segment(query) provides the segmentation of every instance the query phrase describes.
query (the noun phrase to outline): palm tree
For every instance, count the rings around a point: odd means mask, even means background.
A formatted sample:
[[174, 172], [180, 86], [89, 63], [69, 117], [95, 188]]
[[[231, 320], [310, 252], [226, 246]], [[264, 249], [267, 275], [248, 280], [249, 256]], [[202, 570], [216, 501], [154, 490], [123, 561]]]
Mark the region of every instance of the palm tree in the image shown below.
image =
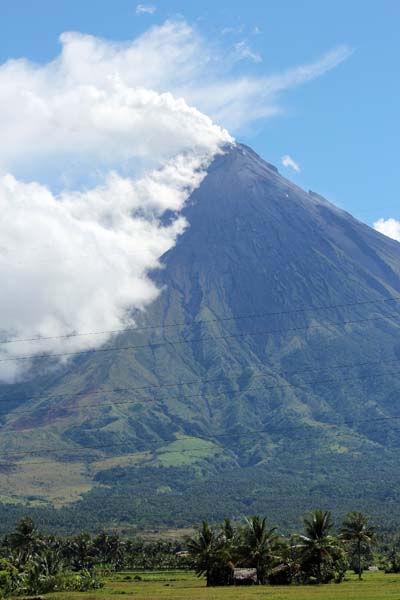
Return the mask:
[[338, 541], [331, 533], [334, 525], [332, 520], [330, 511], [326, 511], [316, 510], [303, 519], [305, 531], [305, 534], [298, 537], [300, 543], [297, 546], [301, 553], [302, 562], [305, 569], [314, 572], [318, 583], [321, 583], [325, 578], [323, 571], [323, 565], [332, 565], [335, 559], [338, 555], [339, 546]]
[[230, 519], [224, 519], [224, 520], [220, 527], [220, 533], [218, 539], [218, 544], [217, 556], [220, 564], [219, 573], [219, 580], [222, 585], [229, 585], [233, 583], [233, 570], [236, 564], [238, 557], [238, 538], [237, 533]]
[[341, 530], [341, 537], [345, 542], [354, 547], [357, 559], [357, 568], [359, 581], [362, 579], [362, 557], [371, 546], [375, 539], [375, 528], [369, 524], [370, 518], [359, 512], [352, 512], [348, 514], [343, 522]]
[[226, 541], [232, 542], [234, 538], [235, 534], [235, 530], [230, 519], [226, 518], [223, 522], [221, 526], [221, 534], [225, 537]]
[[14, 532], [7, 537], [7, 542], [12, 552], [15, 551], [19, 554], [21, 562], [23, 563], [27, 562], [32, 555], [44, 544], [32, 519], [28, 517], [23, 517], [17, 524]]
[[246, 524], [242, 531], [242, 543], [240, 547], [240, 555], [244, 563], [257, 569], [257, 581], [261, 584], [266, 584], [268, 573], [277, 557], [276, 553], [279, 536], [275, 533], [276, 527], [268, 528], [266, 519], [258, 516], [254, 516], [250, 518], [246, 518]]
[[66, 553], [74, 570], [91, 569], [95, 561], [95, 554], [93, 545], [93, 541], [90, 535], [86, 533], [80, 533], [69, 541], [66, 549]]
[[108, 535], [103, 531], [96, 536], [93, 541], [93, 552], [100, 560], [103, 567], [106, 565], [111, 565], [116, 569], [121, 563], [123, 546], [118, 534]]
[[215, 532], [210, 527], [207, 521], [203, 521], [201, 527], [195, 536], [187, 541], [187, 545], [189, 556], [192, 561], [197, 575], [199, 576], [206, 575], [206, 585], [209, 586], [213, 584], [213, 573], [216, 561], [217, 539]]

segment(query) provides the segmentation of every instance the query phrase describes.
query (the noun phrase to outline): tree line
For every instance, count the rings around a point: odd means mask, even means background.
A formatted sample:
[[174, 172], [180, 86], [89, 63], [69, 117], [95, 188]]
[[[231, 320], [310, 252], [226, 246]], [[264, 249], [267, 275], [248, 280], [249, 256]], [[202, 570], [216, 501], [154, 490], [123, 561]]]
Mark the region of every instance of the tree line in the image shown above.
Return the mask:
[[31, 518], [25, 516], [17, 524], [14, 531], [3, 538], [0, 545], [0, 598], [12, 595], [40, 594], [56, 591], [87, 591], [102, 587], [102, 577], [110, 571], [132, 570], [189, 568], [188, 562], [183, 553], [184, 549], [183, 542], [154, 541], [150, 543], [139, 539], [123, 539], [116, 533], [109, 534], [103, 531], [94, 536], [83, 532], [74, 536], [64, 538], [40, 532]]
[[296, 583], [309, 584], [314, 583], [318, 584], [343, 581], [347, 570], [352, 567], [361, 580], [363, 570], [372, 561], [372, 548], [376, 540], [376, 531], [369, 518], [358, 512], [349, 513], [343, 522], [338, 532], [334, 532], [334, 523], [330, 511], [316, 510], [303, 519], [304, 532], [286, 538], [278, 534], [276, 528], [268, 526], [266, 518], [256, 516], [245, 519], [245, 524], [234, 527], [228, 518], [220, 526], [212, 527], [204, 520], [196, 535], [187, 541], [188, 555], [191, 564], [198, 575], [206, 577], [207, 586], [228, 585], [234, 583], [235, 570], [239, 567], [252, 569], [256, 574], [256, 584], [285, 584]]
[[[56, 591], [85, 591], [102, 587], [103, 576], [111, 571], [132, 571], [157, 569], [194, 569], [199, 576], [204, 576], [208, 586], [234, 584], [235, 568], [253, 569], [258, 584], [323, 583], [342, 581], [349, 567], [361, 577], [364, 569], [375, 560], [389, 572], [400, 572], [400, 541], [394, 538], [387, 539], [377, 548], [376, 528], [371, 524], [369, 518], [358, 512], [349, 513], [337, 531], [330, 512], [316, 510], [303, 519], [305, 532], [287, 537], [280, 535], [275, 527], [270, 527], [265, 517], [256, 516], [245, 519], [243, 523], [234, 524], [228, 519], [218, 526], [203, 522], [193, 536], [179, 541], [131, 539], [103, 531], [94, 536], [83, 532], [67, 538], [40, 532], [30, 517], [23, 517], [11, 532], [0, 541], [0, 598], [10, 595], [40, 594]], [[127, 573], [126, 579], [133, 577]]]

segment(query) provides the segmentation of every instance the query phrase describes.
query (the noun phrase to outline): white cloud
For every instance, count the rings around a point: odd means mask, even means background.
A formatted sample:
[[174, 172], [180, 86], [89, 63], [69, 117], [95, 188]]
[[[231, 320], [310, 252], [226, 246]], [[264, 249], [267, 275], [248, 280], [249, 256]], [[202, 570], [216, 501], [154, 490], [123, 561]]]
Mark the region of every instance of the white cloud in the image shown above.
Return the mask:
[[400, 242], [400, 222], [393, 218], [387, 219], [380, 219], [373, 224], [374, 229], [390, 238], [391, 238]]
[[241, 33], [243, 32], [245, 28], [244, 24], [242, 24], [236, 27], [226, 27], [221, 30], [222, 35], [236, 34]]
[[299, 165], [290, 155], [287, 154], [282, 157], [281, 161], [283, 166], [287, 168], [290, 168], [297, 172], [298, 172], [302, 171]]
[[[137, 44], [120, 46], [77, 34], [63, 34], [63, 52], [54, 62], [39, 67], [24, 61], [9, 61], [0, 67], [0, 129], [3, 141], [0, 150], [0, 276], [3, 285], [0, 300], [0, 331], [5, 339], [51, 337], [55, 339], [0, 345], [0, 379], [11, 381], [28, 366], [28, 362], [8, 360], [21, 355], [49, 354], [93, 348], [106, 342], [108, 335], [56, 338], [76, 332], [118, 329], [131, 322], [132, 309], [142, 310], [157, 296], [158, 290], [147, 274], [157, 266], [160, 256], [172, 247], [186, 224], [178, 215], [169, 225], [163, 225], [159, 219], [166, 209], [179, 212], [190, 193], [199, 185], [213, 156], [232, 138], [205, 115], [169, 93], [160, 93], [150, 88], [143, 56], [151, 48], [150, 61], [156, 73], [159, 50], [146, 37]], [[131, 67], [137, 65], [142, 71], [135, 70], [135, 81], [129, 80]]]
[[[197, 112], [193, 128], [190, 106], [195, 106], [218, 123], [236, 133], [256, 119], [275, 115], [282, 110], [279, 99], [281, 93], [320, 76], [345, 60], [351, 51], [346, 47], [339, 47], [313, 63], [292, 68], [280, 73], [267, 76], [234, 76], [229, 71], [236, 66], [235, 57], [226, 56], [183, 21], [169, 21], [162, 25], [153, 27], [130, 43], [119, 44], [76, 33], [66, 33], [61, 36], [62, 52], [56, 60], [43, 67], [34, 65], [22, 60], [8, 62], [0, 67], [0, 130], [3, 142], [0, 147], [0, 170], [6, 166], [18, 174], [29, 163], [34, 177], [41, 173], [43, 163], [48, 172], [50, 156], [54, 173], [61, 171], [56, 157], [70, 178], [80, 169], [87, 173], [95, 154], [97, 166], [120, 166], [134, 155], [170, 156], [172, 152], [179, 151], [181, 142], [190, 149], [206, 118]], [[175, 130], [173, 102], [184, 107], [185, 122]], [[161, 137], [155, 115], [163, 114], [161, 130], [165, 133]], [[164, 112], [159, 103], [170, 107]], [[179, 97], [185, 98], [188, 107]]]
[[[2, 292], [0, 296], [0, 331], [6, 339], [69, 335], [73, 332], [118, 329], [131, 321], [132, 309], [143, 310], [159, 293], [148, 275], [164, 252], [172, 247], [186, 223], [178, 216], [167, 226], [159, 219], [167, 208], [179, 213], [191, 191], [199, 185], [211, 160], [232, 137], [210, 119], [239, 129], [253, 120], [280, 112], [279, 93], [324, 73], [345, 59], [349, 51], [342, 47], [314, 63], [268, 77], [238, 77], [229, 73], [236, 64], [183, 21], [171, 21], [153, 28], [128, 44], [114, 43], [77, 33], [66, 33], [61, 36], [62, 53], [49, 64], [35, 65], [25, 60], [11, 60], [0, 66], [0, 273]], [[26, 361], [3, 361], [22, 354], [39, 354], [92, 348], [106, 342], [106, 335], [0, 345], [0, 378], [10, 381], [21, 374]]]
[[155, 13], [156, 11], [156, 7], [153, 5], [138, 4], [136, 7], [136, 14], [140, 15], [143, 14], [149, 14], [151, 15]]
[[245, 59], [249, 59], [255, 62], [261, 62], [262, 58], [260, 54], [253, 51], [252, 50], [246, 41], [242, 40], [242, 41], [235, 43], [235, 50], [237, 57], [241, 60]]
[[329, 52], [314, 62], [291, 68], [277, 74], [254, 76], [233, 76], [229, 73], [233, 65], [237, 63], [237, 55], [220, 57], [215, 53], [210, 55], [208, 47], [203, 45], [202, 39], [195, 38], [193, 42], [196, 48], [191, 62], [192, 70], [190, 76], [184, 81], [176, 82], [176, 93], [185, 97], [189, 103], [195, 105], [203, 112], [235, 134], [239, 133], [249, 125], [259, 119], [271, 117], [283, 112], [280, 96], [287, 91], [321, 76], [336, 67], [350, 56], [351, 50], [346, 46], [340, 46]]

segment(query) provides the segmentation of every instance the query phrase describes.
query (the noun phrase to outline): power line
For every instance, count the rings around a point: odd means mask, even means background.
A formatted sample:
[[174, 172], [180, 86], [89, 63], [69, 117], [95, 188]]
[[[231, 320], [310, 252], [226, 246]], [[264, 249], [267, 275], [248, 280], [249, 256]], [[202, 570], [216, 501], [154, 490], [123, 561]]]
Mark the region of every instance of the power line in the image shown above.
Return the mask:
[[[185, 396], [169, 396], [157, 399], [149, 397], [114, 402], [112, 401], [96, 403], [79, 407], [72, 407], [66, 408], [69, 412], [85, 410], [90, 407], [108, 406], [112, 407], [136, 403], [144, 403], [149, 402], [160, 403], [164, 401], [177, 400], [183, 400], [194, 397], [217, 397], [230, 394], [245, 394], [249, 392], [260, 390], [272, 389], [276, 387], [282, 387], [277, 385], [269, 386], [262, 385], [254, 388], [248, 388], [240, 390], [226, 390], [216, 393], [207, 392], [191, 394], [185, 394]], [[400, 362], [400, 359], [387, 359], [389, 360], [370, 361], [366, 361], [358, 363], [347, 363], [323, 367], [306, 367], [305, 369], [293, 371], [280, 371], [269, 373], [260, 373], [252, 376], [252, 379], [257, 379], [265, 377], [281, 377], [289, 375], [300, 375], [313, 371], [324, 371], [338, 369], [351, 369], [370, 366], [386, 365]], [[37, 399], [45, 401], [74, 396], [79, 395], [87, 395], [107, 393], [118, 393], [149, 388], [126, 387], [128, 388], [118, 388], [66, 394], [58, 396], [49, 396], [42, 399], [39, 395]], [[196, 380], [189, 382], [183, 382], [163, 385], [170, 386], [179, 386], [197, 384], [201, 384], [218, 381], [224, 382], [234, 380], [243, 374], [237, 374], [237, 375], [205, 380]], [[19, 411], [16, 407], [16, 417], [23, 415], [36, 413], [41, 407], [40, 403], [35, 409]], [[294, 386], [299, 384], [292, 384], [288, 383], [282, 385]], [[56, 407], [49, 406], [49, 412]], [[35, 400], [36, 396], [27, 400]], [[164, 387], [161, 384], [157, 389]], [[301, 384], [306, 384], [309, 382], [301, 382]]]
[[145, 344], [99, 348], [79, 351], [57, 353], [35, 354], [5, 358], [0, 360], [0, 362], [7, 362], [23, 360], [56, 358], [66, 356], [76, 356], [108, 352], [125, 351], [134, 349], [157, 348], [170, 345], [174, 346], [189, 343], [200, 343], [204, 341], [238, 338], [249, 336], [258, 336], [304, 330], [311, 330], [325, 328], [332, 326], [338, 326], [370, 322], [380, 320], [386, 320], [389, 318], [394, 318], [400, 316], [398, 312], [390, 315], [361, 319], [338, 322], [331, 322], [303, 327], [295, 327], [286, 329], [266, 330], [257, 330], [248, 332], [218, 336], [206, 336], [184, 340], [174, 340]]
[[[66, 450], [64, 449], [56, 450], [58, 449], [45, 448], [29, 451], [14, 451], [13, 453], [1, 454], [0, 452], [0, 457], [13, 455], [22, 456], [36, 454], [41, 454], [57, 452], [62, 452], [68, 455], [75, 452], [81, 453], [85, 450], [102, 450], [106, 448], [126, 446], [127, 442], [118, 443], [104, 444], [100, 446], [86, 446], [82, 448]], [[303, 387], [304, 385], [319, 384], [340, 384], [344, 382], [356, 381], [387, 376], [389, 373], [381, 373], [349, 378], [317, 380], [308, 382], [304, 382], [296, 384], [286, 384], [270, 386], [260, 389], [271, 389], [289, 387]], [[242, 434], [226, 433], [228, 434], [214, 434], [206, 438], [201, 438], [207, 441], [212, 441], [216, 438], [242, 437], [244, 435], [253, 435], [262, 431], [269, 433], [274, 433], [274, 430], [256, 430], [250, 433]], [[390, 416], [386, 417], [380, 417], [373, 419], [367, 419], [356, 423], [383, 421], [400, 419], [400, 416]], [[343, 421], [335, 423], [324, 423], [328, 426], [337, 426], [355, 423], [354, 419], [350, 421]], [[161, 441], [171, 443], [182, 440], [184, 438], [180, 438], [173, 440], [165, 439]], [[146, 450], [138, 450], [134, 453], [146, 452]], [[284, 428], [284, 433], [291, 428]], [[390, 374], [398, 375], [399, 371]], [[193, 439], [192, 435], [185, 439]], [[152, 444], [147, 444], [147, 447], [152, 446]]]
[[151, 325], [139, 327], [129, 327], [117, 329], [97, 331], [82, 332], [53, 336], [39, 336], [27, 338], [16, 338], [5, 340], [0, 340], [0, 344], [8, 344], [24, 342], [43, 341], [58, 339], [66, 339], [84, 336], [122, 333], [132, 331], [136, 332], [155, 329], [162, 329], [174, 327], [182, 327], [190, 325], [238, 320], [271, 316], [278, 316], [313, 311], [326, 310], [373, 304], [379, 304], [391, 302], [396, 302], [400, 300], [400, 296], [377, 300], [363, 300], [331, 305], [303, 307], [283, 311], [252, 313], [228, 317], [221, 317], [208, 319], [185, 321], [176, 323], [166, 324]]
[[[203, 341], [209, 339], [221, 339], [232, 337], [240, 337], [248, 335], [263, 335], [267, 333], [273, 333], [289, 331], [297, 330], [301, 329], [305, 330], [324, 327], [330, 326], [343, 325], [363, 322], [372, 321], [379, 319], [385, 319], [388, 317], [377, 317], [375, 318], [365, 319], [349, 321], [329, 323], [314, 326], [310, 326], [302, 328], [292, 328], [285, 330], [274, 330], [266, 332], [262, 331], [249, 332], [241, 334], [236, 334], [225, 336], [216, 337], [210, 336], [196, 340], [178, 340], [175, 342], [166, 342], [163, 344], [156, 344], [155, 346], [172, 344], [196, 342], [199, 341]], [[359, 377], [357, 378], [350, 378], [339, 380], [321, 380], [308, 382], [304, 382], [297, 384], [291, 384], [289, 383], [281, 385], [267, 386], [269, 387], [263, 386], [257, 389], [269, 389], [281, 387], [296, 387], [313, 384], [326, 383], [340, 383], [344, 381], [367, 378], [365, 377]], [[323, 367], [319, 369], [311, 367], [305, 370], [324, 370], [338, 368], [351, 368], [357, 366], [366, 366], [366, 364], [372, 364], [370, 363], [357, 363], [359, 364], [338, 365], [330, 367]], [[182, 382], [171, 384], [165, 384], [154, 386], [146, 386], [147, 388], [152, 387], [163, 387], [183, 385], [187, 385], [193, 383], [201, 383], [201, 379], [200, 381], [188, 382]], [[94, 351], [99, 351], [103, 350], [108, 351], [128, 349], [128, 347], [124, 348], [119, 347], [115, 348], [109, 348], [97, 350]], [[295, 312], [309, 310], [314, 310], [315, 306], [311, 309], [298, 309], [295, 311], [285, 311], [285, 313], [290, 312]], [[253, 376], [255, 377], [263, 377], [274, 376], [271, 374], [262, 374], [258, 375]], [[337, 305], [330, 307], [319, 307], [322, 309], [338, 307], [344, 305]], [[367, 304], [374, 303], [373, 301], [369, 302], [365, 301], [356, 304]], [[374, 377], [381, 377], [387, 375], [387, 373], [383, 374], [372, 376]], [[394, 301], [398, 299], [391, 298], [381, 302], [390, 301]], [[68, 354], [80, 354], [88, 352], [86, 351], [82, 352], [72, 353], [65, 353]], [[240, 393], [247, 393], [248, 391], [252, 391], [252, 389], [247, 389], [249, 390], [244, 390]], [[92, 393], [104, 393], [105, 390], [101, 390]], [[16, 359], [21, 358], [27, 359], [32, 357], [16, 357]], [[231, 320], [235, 319], [235, 317], [230, 317], [225, 320]], [[374, 361], [375, 364], [384, 362], [386, 361]], [[385, 362], [398, 362], [397, 360], [390, 360]], [[119, 391], [123, 390], [123, 388], [120, 388], [112, 391]], [[298, 372], [293, 372], [293, 374], [298, 374], [303, 371], [296, 371]], [[239, 318], [250, 318], [250, 315], [247, 317], [244, 316]], [[227, 393], [225, 392], [217, 395], [224, 395]], [[150, 344], [148, 346], [153, 347], [155, 344]], [[204, 451], [204, 447], [198, 450]], [[21, 455], [21, 451], [15, 454]], [[389, 316], [399, 316], [397, 314]], [[214, 322], [219, 319], [213, 319]], [[187, 451], [191, 451], [194, 449], [190, 449]], [[352, 305], [356, 305], [353, 302]], [[140, 389], [145, 389], [144, 387]], [[85, 394], [84, 392], [81, 394]], [[127, 390], [128, 388], [124, 389]], [[82, 451], [81, 449], [78, 450]], [[64, 452], [68, 453], [67, 451]]]

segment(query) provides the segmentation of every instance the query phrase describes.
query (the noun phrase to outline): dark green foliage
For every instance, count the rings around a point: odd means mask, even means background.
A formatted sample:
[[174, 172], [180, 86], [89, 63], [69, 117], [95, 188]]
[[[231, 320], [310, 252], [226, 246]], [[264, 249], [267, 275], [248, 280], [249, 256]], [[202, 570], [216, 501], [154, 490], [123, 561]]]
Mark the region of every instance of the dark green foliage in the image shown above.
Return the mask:
[[[35, 464], [58, 457], [45, 474], [47, 480], [60, 470], [65, 473], [65, 497], [69, 494], [68, 468], [79, 458], [78, 472], [90, 473], [84, 483], [95, 487], [78, 502], [54, 511], [39, 488], [10, 490], [10, 496], [33, 496], [31, 512], [39, 524], [68, 535], [85, 530], [96, 532], [115, 526], [140, 529], [187, 526], [203, 520], [218, 521], [227, 515], [236, 518], [244, 514], [268, 514], [286, 533], [296, 529], [298, 516], [314, 505], [327, 506], [337, 519], [356, 507], [382, 521], [387, 528], [400, 523], [397, 507], [400, 494], [398, 415], [400, 336], [397, 299], [400, 291], [400, 245], [362, 224], [313, 193], [304, 192], [287, 181], [249, 149], [240, 145], [217, 157], [206, 178], [182, 211], [190, 226], [162, 260], [164, 268], [152, 274], [163, 292], [145, 314], [133, 315], [141, 329], [116, 337], [111, 344], [128, 350], [84, 354], [57, 369], [36, 370], [34, 379], [0, 387], [0, 404], [4, 422], [0, 432], [0, 481], [24, 466], [15, 451], [32, 452]], [[6, 532], [27, 510], [21, 505], [4, 504], [0, 526]], [[130, 454], [148, 452], [135, 458], [134, 466], [111, 468], [103, 459], [114, 456], [116, 465]]]
[[[169, 528], [187, 527], [203, 520], [220, 521], [227, 515], [236, 519], [245, 514], [268, 514], [273, 523], [279, 523], [282, 533], [289, 534], [298, 528], [298, 515], [306, 513], [310, 506], [317, 504], [329, 507], [335, 519], [342, 520], [349, 510], [359, 508], [362, 512], [370, 514], [373, 520], [381, 523], [384, 531], [396, 530], [399, 526], [395, 499], [400, 493], [400, 485], [390, 473], [389, 468], [380, 468], [379, 479], [372, 481], [370, 463], [365, 465], [362, 456], [354, 459], [342, 454], [331, 461], [330, 468], [323, 468], [322, 474], [302, 464], [303, 456], [293, 454], [291, 470], [283, 469], [282, 463], [238, 470], [229, 468], [209, 476], [204, 470], [199, 474], [191, 468], [130, 468], [110, 470], [104, 473], [102, 480], [108, 487], [100, 487], [85, 495], [79, 503], [56, 510], [51, 507], [26, 507], [14, 504], [1, 506], [0, 535], [10, 531], [28, 511], [40, 527], [50, 531], [68, 535], [87, 530], [93, 533], [117, 526], [128, 533], [155, 529], [160, 523]], [[362, 490], [354, 487], [353, 471], [357, 471], [364, 482]], [[391, 499], [387, 498], [382, 492], [383, 487], [391, 488]], [[170, 487], [169, 493], [158, 493], [159, 487]], [[393, 456], [393, 470], [398, 468]]]
[[9, 561], [4, 558], [0, 558], [0, 598], [4, 597], [9, 595], [16, 590], [18, 583], [18, 569]]
[[[205, 576], [208, 586], [232, 585], [234, 581], [234, 568], [255, 570], [257, 584], [327, 583], [333, 580], [338, 583], [342, 581], [346, 570], [354, 556], [354, 543], [360, 540], [371, 554], [364, 552], [363, 558], [387, 567], [388, 572], [397, 572], [398, 537], [382, 535], [374, 558], [371, 551], [376, 543], [375, 528], [370, 524], [369, 519], [360, 513], [350, 513], [346, 518], [339, 533], [335, 532], [332, 518], [329, 511], [316, 510], [304, 518], [304, 534], [285, 537], [279, 535], [275, 527], [270, 527], [265, 518], [256, 515], [236, 524], [227, 518], [219, 525], [212, 525], [204, 521], [194, 536], [183, 541], [151, 541], [101, 532], [95, 536], [85, 533], [66, 538], [42, 533], [30, 518], [22, 519], [11, 534], [5, 536], [0, 545], [0, 596], [24, 594], [42, 594], [54, 591], [84, 591], [94, 589], [102, 585], [100, 576], [115, 571], [177, 570], [194, 568], [198, 576]], [[132, 575], [124, 575], [122, 580], [131, 581]], [[140, 581], [140, 576], [135, 574], [134, 579]]]
[[102, 566], [108, 565], [113, 567], [113, 569], [118, 570], [123, 563], [123, 547], [119, 536], [115, 534], [109, 535], [103, 531], [94, 538], [93, 543], [93, 552], [95, 555], [100, 556]]
[[336, 577], [339, 580], [341, 580], [347, 568], [346, 556], [343, 547], [338, 538], [331, 534], [334, 524], [329, 511], [316, 510], [303, 520], [305, 530], [304, 534], [298, 536], [298, 541], [296, 547], [300, 565], [300, 570], [306, 582], [327, 583]]
[[240, 562], [245, 566], [256, 568], [257, 572], [257, 579], [260, 584], [265, 584], [269, 575], [275, 565], [280, 563], [281, 558], [278, 554], [279, 548], [278, 543], [279, 537], [276, 533], [276, 527], [270, 528], [267, 526], [266, 519], [258, 516], [254, 516], [250, 518], [246, 518], [246, 522], [240, 533], [239, 558]]
[[362, 577], [363, 565], [363, 559], [371, 558], [371, 547], [375, 539], [375, 528], [369, 524], [370, 519], [359, 512], [353, 512], [348, 514], [343, 522], [341, 530], [341, 537], [347, 544], [349, 548], [351, 557], [354, 561], [356, 566], [355, 570], [361, 580]]
[[400, 553], [397, 547], [393, 546], [387, 553], [386, 560], [384, 563], [384, 568], [386, 573], [400, 573]]
[[218, 577], [217, 577], [220, 566], [219, 555], [220, 543], [218, 537], [206, 521], [204, 521], [196, 536], [189, 540], [187, 544], [189, 555], [198, 576], [205, 576], [207, 586], [216, 585]]
[[6, 542], [13, 551], [14, 555], [17, 556], [20, 563], [25, 563], [35, 554], [39, 551], [43, 545], [43, 542], [39, 536], [35, 525], [33, 521], [30, 517], [24, 517], [16, 525], [14, 533], [10, 534], [6, 540]]
[[159, 541], [146, 543], [138, 539], [123, 540], [119, 535], [102, 532], [94, 537], [84, 532], [69, 538], [45, 535], [37, 529], [31, 518], [24, 517], [17, 524], [14, 532], [4, 537], [0, 547], [0, 596], [24, 594], [43, 594], [55, 591], [86, 591], [102, 587], [100, 574], [125, 569], [168, 569], [184, 568], [189, 565], [181, 542], [174, 542]]
[[334, 525], [329, 511], [318, 510], [309, 514], [304, 520], [305, 533], [285, 539], [276, 534], [276, 528], [268, 528], [266, 519], [258, 516], [245, 519], [245, 525], [234, 528], [230, 522], [224, 522], [220, 528], [213, 528], [205, 521], [194, 537], [189, 540], [187, 545], [191, 562], [198, 575], [206, 575], [207, 585], [228, 585], [234, 583], [234, 568], [255, 568], [257, 575], [257, 583], [262, 585], [267, 583], [285, 585], [295, 582], [299, 583], [316, 584], [328, 583], [333, 580], [338, 583], [343, 581], [349, 560], [346, 544], [341, 536], [334, 535], [333, 529]]
[[[101, 583], [94, 571], [84, 567], [77, 568], [74, 551], [76, 551], [73, 541], [68, 540], [64, 541], [53, 536], [46, 536], [38, 531], [32, 519], [25, 517], [16, 526], [15, 531], [4, 538], [1, 548], [1, 554], [5, 557], [0, 559], [0, 595], [5, 596], [12, 594], [42, 594], [54, 591], [84, 591], [100, 587]], [[91, 539], [89, 544], [93, 545]]]

